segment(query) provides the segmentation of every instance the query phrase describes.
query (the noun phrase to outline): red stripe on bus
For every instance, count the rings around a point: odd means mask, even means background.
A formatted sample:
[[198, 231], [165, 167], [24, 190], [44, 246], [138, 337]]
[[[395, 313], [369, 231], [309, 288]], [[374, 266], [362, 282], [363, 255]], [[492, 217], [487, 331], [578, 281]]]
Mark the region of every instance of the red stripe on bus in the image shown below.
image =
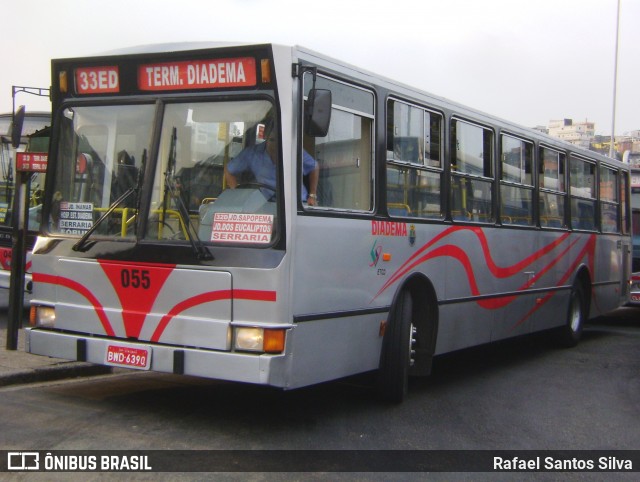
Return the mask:
[[130, 338], [138, 338], [142, 329], [147, 315], [150, 311], [167, 279], [175, 269], [175, 265], [169, 265], [150, 263], [139, 263], [98, 260], [98, 261], [117, 295], [122, 308], [122, 315], [126, 336]]
[[[545, 266], [525, 283], [522, 286], [518, 287], [516, 291], [523, 291], [531, 287], [545, 274], [566, 256], [569, 251], [580, 241], [576, 239], [572, 242], [561, 252]], [[511, 303], [516, 297], [516, 295], [512, 295], [494, 299], [498, 301], [492, 306], [484, 306], [493, 309], [501, 308]], [[529, 314], [528, 314], [514, 326], [516, 326], [526, 320]], [[540, 303], [532, 312], [536, 310], [545, 303]], [[557, 283], [556, 286], [560, 286]]]
[[[584, 257], [587, 256], [587, 262], [592, 273], [594, 270], [595, 256], [596, 236], [592, 234], [589, 239], [576, 258], [563, 275], [556, 285], [558, 288], [568, 281], [570, 277]], [[525, 321], [547, 302], [548, 302], [557, 290], [553, 290], [544, 296], [523, 318], [513, 325], [511, 329], [514, 329]], [[596, 303], [597, 301], [595, 297], [593, 299]]]
[[[444, 231], [427, 243], [403, 263], [372, 299], [374, 300], [390, 286], [416, 267], [431, 259], [446, 256], [456, 259], [464, 268], [472, 295], [477, 297], [482, 294], [478, 287], [471, 260], [463, 249], [454, 245], [444, 245], [427, 252], [429, 248], [442, 239], [458, 231], [469, 231], [476, 235], [480, 243], [488, 270], [497, 278], [507, 278], [519, 273], [533, 263], [554, 250], [568, 239], [570, 233], [565, 233], [541, 249], [520, 261], [508, 267], [501, 267], [496, 264], [491, 254], [487, 239], [482, 229], [476, 227], [472, 228], [457, 226]], [[523, 285], [517, 288], [517, 292], [528, 289], [562, 259], [579, 240], [575, 240]], [[562, 284], [585, 255], [589, 255], [588, 264], [593, 269], [595, 250], [595, 235], [591, 235], [587, 243], [580, 253], [569, 272], [564, 274], [562, 279], [557, 286]], [[478, 305], [487, 309], [497, 309], [508, 305], [515, 299], [516, 295], [507, 296], [477, 301]], [[553, 293], [543, 297], [542, 301], [514, 326], [523, 322], [534, 312], [546, 303]]]
[[65, 287], [72, 290], [85, 297], [92, 305], [105, 331], [108, 336], [115, 336], [115, 333], [106, 315], [103, 307], [95, 296], [84, 286], [73, 280], [54, 275], [39, 273], [33, 273], [32, 278], [35, 283], [47, 283]]
[[276, 291], [250, 290], [236, 290], [222, 290], [204, 293], [185, 300], [176, 305], [161, 319], [150, 340], [157, 343], [171, 320], [180, 313], [190, 308], [204, 303], [218, 301], [226, 299], [241, 299], [253, 301], [259, 301], [276, 302]]
[[496, 264], [491, 254], [486, 237], [482, 229], [477, 227], [472, 228], [461, 226], [455, 226], [445, 230], [423, 246], [406, 261], [390, 278], [373, 298], [375, 299], [391, 285], [411, 270], [426, 260], [431, 258], [431, 256], [419, 256], [440, 240], [450, 235], [459, 231], [466, 231], [474, 233], [479, 240], [487, 266], [493, 275], [498, 278], [502, 278], [509, 277], [517, 273], [550, 252], [567, 239], [570, 233], [565, 233], [553, 242], [515, 264], [508, 267], [501, 267]]

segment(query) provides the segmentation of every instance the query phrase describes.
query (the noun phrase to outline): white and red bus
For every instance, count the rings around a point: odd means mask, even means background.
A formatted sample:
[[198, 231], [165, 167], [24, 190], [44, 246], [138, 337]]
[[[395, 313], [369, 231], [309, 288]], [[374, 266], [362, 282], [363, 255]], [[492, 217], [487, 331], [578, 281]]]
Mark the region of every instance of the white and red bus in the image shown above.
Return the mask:
[[[192, 375], [292, 389], [377, 369], [382, 396], [398, 401], [405, 397], [408, 377], [429, 375], [434, 355], [542, 330], [552, 330], [567, 346], [577, 343], [586, 320], [627, 303], [631, 247], [628, 167], [616, 161], [348, 65], [306, 49], [266, 44], [141, 50], [100, 57], [53, 60], [53, 127], [42, 229], [33, 253], [34, 295], [26, 348], [31, 353], [129, 368]], [[269, 153], [267, 142], [275, 142], [270, 183], [233, 170], [234, 181], [224, 174], [245, 151]]]
[[[13, 215], [16, 183], [19, 178], [18, 173], [21, 169], [19, 157], [46, 158], [49, 142], [49, 128], [51, 115], [47, 112], [26, 112], [23, 121], [19, 147], [14, 149], [11, 142], [13, 113], [0, 114], [0, 289], [9, 289], [10, 282], [14, 221]], [[26, 271], [25, 288], [27, 292], [31, 290], [31, 273], [30, 265], [31, 249], [34, 243], [40, 223], [40, 215], [45, 179], [44, 169], [30, 170], [27, 189], [29, 193], [29, 214], [26, 220], [27, 230], [25, 245], [27, 249], [26, 258]], [[40, 164], [46, 166], [46, 161]]]

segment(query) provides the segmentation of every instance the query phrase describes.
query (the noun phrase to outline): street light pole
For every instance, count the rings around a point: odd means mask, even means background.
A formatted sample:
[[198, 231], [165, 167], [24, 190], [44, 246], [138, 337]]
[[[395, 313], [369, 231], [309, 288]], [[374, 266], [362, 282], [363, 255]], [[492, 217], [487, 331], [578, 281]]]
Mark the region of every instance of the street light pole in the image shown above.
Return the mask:
[[615, 128], [616, 106], [617, 73], [618, 55], [619, 22], [620, 18], [620, 0], [618, 0], [617, 5], [616, 29], [615, 44], [614, 69], [613, 96], [612, 120], [611, 131], [611, 137], [610, 146], [609, 157], [615, 158], [614, 152], [615, 140]]

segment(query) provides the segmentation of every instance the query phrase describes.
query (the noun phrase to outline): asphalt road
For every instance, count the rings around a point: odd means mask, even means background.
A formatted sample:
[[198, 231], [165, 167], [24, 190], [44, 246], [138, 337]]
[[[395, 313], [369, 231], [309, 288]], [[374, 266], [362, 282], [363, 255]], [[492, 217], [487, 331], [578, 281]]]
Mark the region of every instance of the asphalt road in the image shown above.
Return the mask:
[[[260, 387], [154, 373], [122, 371], [108, 376], [0, 388], [0, 449], [83, 450], [172, 449], [275, 449], [292, 450], [309, 449], [478, 450], [622, 450], [640, 448], [640, 309], [624, 309], [586, 326], [581, 343], [573, 349], [557, 349], [546, 335], [535, 335], [437, 357], [431, 378], [412, 384], [407, 402], [397, 406], [378, 402], [368, 375], [287, 392]], [[548, 480], [567, 480], [555, 473]]]

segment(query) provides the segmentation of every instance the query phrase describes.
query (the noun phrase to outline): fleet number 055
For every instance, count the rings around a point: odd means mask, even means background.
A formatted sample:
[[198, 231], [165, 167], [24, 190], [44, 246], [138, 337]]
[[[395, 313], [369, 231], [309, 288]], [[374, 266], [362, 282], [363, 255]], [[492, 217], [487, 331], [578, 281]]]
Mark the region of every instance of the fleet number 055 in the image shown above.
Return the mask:
[[151, 282], [150, 275], [148, 270], [140, 269], [121, 269], [121, 284], [124, 289], [129, 287], [146, 289], [150, 288]]

